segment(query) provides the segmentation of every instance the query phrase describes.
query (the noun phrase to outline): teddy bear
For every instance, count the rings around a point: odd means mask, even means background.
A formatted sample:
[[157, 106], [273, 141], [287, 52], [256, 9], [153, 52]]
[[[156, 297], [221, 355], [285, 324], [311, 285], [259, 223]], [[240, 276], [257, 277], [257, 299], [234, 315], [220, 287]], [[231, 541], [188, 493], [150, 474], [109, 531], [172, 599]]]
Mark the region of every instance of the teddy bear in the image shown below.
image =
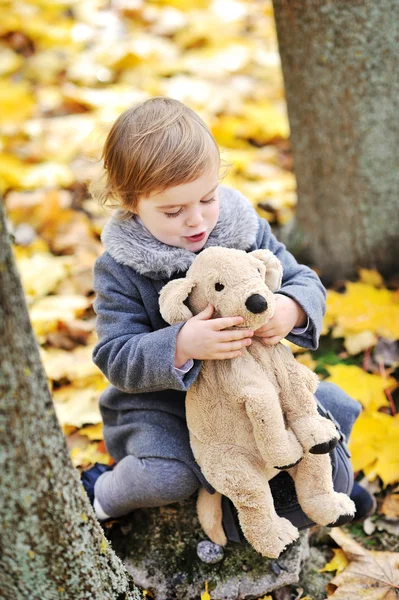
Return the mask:
[[[290, 521], [277, 515], [268, 482], [284, 468], [293, 478], [299, 504], [309, 518], [319, 525], [335, 525], [349, 520], [355, 514], [355, 506], [347, 495], [333, 490], [331, 462], [328, 453], [335, 447], [339, 436], [334, 424], [318, 413], [314, 395], [318, 381], [317, 376], [294, 358], [289, 348], [281, 343], [269, 345], [254, 336], [251, 344], [243, 349], [241, 356], [232, 359], [203, 361], [200, 373], [186, 395], [186, 415], [193, 454], [205, 477], [217, 492], [212, 495], [202, 488], [198, 497], [198, 516], [203, 529], [212, 541], [223, 546], [227, 541], [222, 525], [221, 496], [226, 495], [235, 506], [243, 534], [253, 547], [265, 557], [275, 558], [298, 537], [299, 532]], [[245, 319], [240, 327], [256, 330], [267, 322], [274, 314], [274, 293], [282, 284], [282, 265], [270, 250], [245, 251], [221, 247], [209, 247], [197, 255], [184, 278], [172, 280], [163, 287], [160, 293], [160, 312], [166, 322], [173, 324], [186, 320], [202, 311], [210, 302], [214, 307], [213, 318], [241, 315]]]

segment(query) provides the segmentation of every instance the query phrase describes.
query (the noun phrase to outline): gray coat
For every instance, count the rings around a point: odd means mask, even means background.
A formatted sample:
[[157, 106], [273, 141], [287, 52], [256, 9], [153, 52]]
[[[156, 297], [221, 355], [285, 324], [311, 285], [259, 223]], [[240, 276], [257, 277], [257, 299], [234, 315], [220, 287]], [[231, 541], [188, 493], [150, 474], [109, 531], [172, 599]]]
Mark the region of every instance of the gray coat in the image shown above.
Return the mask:
[[[154, 238], [141, 222], [134, 218], [122, 221], [115, 216], [105, 226], [102, 239], [106, 252], [96, 261], [94, 284], [96, 295], [94, 306], [97, 316], [98, 343], [94, 349], [93, 360], [111, 383], [101, 396], [100, 407], [104, 424], [104, 438], [109, 452], [116, 461], [130, 453], [138, 457], [161, 457], [181, 460], [190, 466], [203, 481], [189, 448], [187, 427], [185, 421], [185, 393], [196, 378], [201, 367], [201, 361], [195, 359], [193, 368], [186, 374], [182, 374], [174, 368], [176, 337], [184, 323], [170, 326], [162, 318], [159, 311], [158, 298], [160, 290], [171, 279], [183, 277], [195, 257], [191, 251], [166, 245]], [[300, 335], [290, 334], [286, 338], [301, 346], [311, 349], [317, 348], [325, 306], [325, 291], [317, 275], [310, 268], [298, 264], [296, 260], [274, 236], [267, 221], [261, 219], [247, 199], [235, 190], [220, 185], [220, 213], [218, 221], [205, 246], [223, 246], [250, 251], [261, 248], [270, 249], [281, 261], [284, 271], [282, 286], [278, 293], [291, 297], [301, 305], [310, 320], [306, 333]]]

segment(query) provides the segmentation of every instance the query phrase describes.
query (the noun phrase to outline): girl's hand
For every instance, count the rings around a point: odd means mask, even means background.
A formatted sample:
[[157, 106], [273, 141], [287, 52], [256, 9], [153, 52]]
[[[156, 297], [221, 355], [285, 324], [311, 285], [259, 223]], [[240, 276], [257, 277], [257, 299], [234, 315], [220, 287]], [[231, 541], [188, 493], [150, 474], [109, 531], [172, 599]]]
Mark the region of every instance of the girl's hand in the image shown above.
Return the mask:
[[275, 309], [274, 316], [263, 326], [255, 331], [254, 335], [262, 340], [265, 345], [275, 345], [288, 335], [294, 327], [299, 327], [306, 322], [306, 314], [298, 303], [289, 297], [275, 293]]
[[242, 354], [241, 349], [250, 345], [254, 331], [245, 329], [226, 330], [226, 328], [241, 324], [244, 320], [241, 316], [211, 319], [215, 308], [210, 304], [200, 313], [189, 319], [181, 329], [177, 337], [175, 360], [175, 367], [179, 368], [183, 365], [190, 359], [196, 359], [200, 360], [215, 359], [219, 360], [235, 358]]

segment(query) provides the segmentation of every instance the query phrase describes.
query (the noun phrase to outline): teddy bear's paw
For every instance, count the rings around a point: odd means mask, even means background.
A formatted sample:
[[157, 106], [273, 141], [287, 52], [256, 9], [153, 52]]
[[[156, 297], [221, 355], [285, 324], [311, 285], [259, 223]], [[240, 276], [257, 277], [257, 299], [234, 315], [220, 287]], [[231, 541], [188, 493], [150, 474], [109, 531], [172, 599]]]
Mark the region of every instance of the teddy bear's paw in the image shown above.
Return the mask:
[[288, 429], [287, 432], [287, 438], [279, 449], [275, 448], [272, 459], [272, 463], [275, 469], [282, 470], [291, 468], [300, 462], [304, 456], [303, 449], [301, 445], [292, 430]]
[[327, 454], [337, 445], [339, 438], [338, 432], [334, 424], [329, 420], [319, 415], [308, 416], [291, 423], [291, 427], [296, 435], [304, 450], [313, 454]]
[[301, 501], [301, 507], [309, 518], [319, 525], [328, 526], [338, 526], [351, 521], [355, 514], [356, 509], [354, 503], [346, 494], [335, 492], [316, 495], [305, 502]]
[[291, 524], [286, 518], [277, 518], [266, 530], [258, 529], [255, 538], [250, 539], [249, 536], [247, 538], [256, 550], [265, 557], [272, 558], [278, 558], [284, 550], [298, 539], [299, 535], [298, 529]]

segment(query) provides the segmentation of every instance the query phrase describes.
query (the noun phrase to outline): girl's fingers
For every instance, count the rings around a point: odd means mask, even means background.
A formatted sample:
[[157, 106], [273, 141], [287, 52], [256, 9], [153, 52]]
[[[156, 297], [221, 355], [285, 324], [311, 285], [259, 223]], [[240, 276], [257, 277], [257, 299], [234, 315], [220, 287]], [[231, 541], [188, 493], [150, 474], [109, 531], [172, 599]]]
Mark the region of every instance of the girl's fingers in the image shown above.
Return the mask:
[[226, 317], [214, 319], [210, 321], [213, 330], [218, 331], [225, 329], [229, 327], [233, 327], [242, 324], [244, 320], [243, 317], [238, 316], [234, 317]]
[[272, 337], [278, 335], [278, 331], [274, 329], [269, 329], [271, 330], [259, 332], [255, 332], [255, 336], [261, 338], [265, 338]]
[[224, 352], [226, 352], [235, 351], [250, 345], [252, 340], [248, 339], [247, 339], [242, 340], [229, 342], [226, 342], [222, 344], [219, 345], [220, 350]]
[[231, 341], [240, 340], [246, 338], [252, 337], [255, 333], [251, 330], [237, 329], [238, 330], [222, 331], [218, 332], [218, 341], [222, 343]]
[[242, 355], [242, 352], [238, 350], [238, 351], [227, 352], [223, 353], [219, 353], [213, 358], [216, 360], [221, 360], [230, 359], [238, 357]]
[[273, 336], [265, 338], [262, 339], [262, 343], [266, 345], [276, 345], [282, 338], [283, 337], [276, 335], [278, 336]]

